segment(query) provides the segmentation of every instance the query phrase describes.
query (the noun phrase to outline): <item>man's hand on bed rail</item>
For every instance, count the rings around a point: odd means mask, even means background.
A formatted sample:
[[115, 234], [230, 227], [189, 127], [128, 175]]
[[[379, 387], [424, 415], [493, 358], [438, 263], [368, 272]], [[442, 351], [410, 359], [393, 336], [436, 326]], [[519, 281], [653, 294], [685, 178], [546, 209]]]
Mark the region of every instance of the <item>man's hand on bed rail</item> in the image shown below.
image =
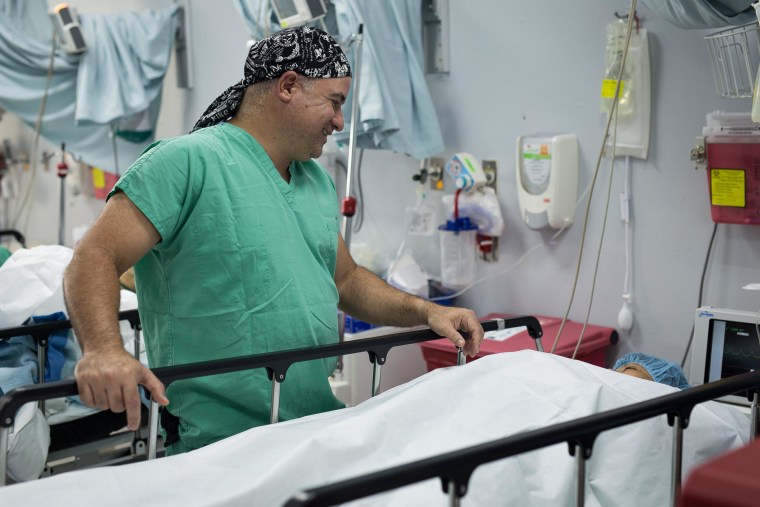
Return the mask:
[[164, 384], [148, 369], [122, 348], [99, 351], [86, 352], [77, 364], [75, 372], [80, 399], [84, 404], [104, 410], [108, 409], [118, 413], [126, 411], [128, 426], [133, 432], [140, 426], [141, 403], [138, 388], [138, 383], [150, 391], [153, 400], [162, 405], [167, 405], [170, 401], [166, 398]]
[[455, 346], [463, 348], [464, 353], [472, 358], [477, 354], [484, 336], [484, 331], [478, 319], [473, 311], [468, 309], [455, 307], [447, 307], [430, 304], [428, 311], [428, 325], [434, 332], [451, 340]]

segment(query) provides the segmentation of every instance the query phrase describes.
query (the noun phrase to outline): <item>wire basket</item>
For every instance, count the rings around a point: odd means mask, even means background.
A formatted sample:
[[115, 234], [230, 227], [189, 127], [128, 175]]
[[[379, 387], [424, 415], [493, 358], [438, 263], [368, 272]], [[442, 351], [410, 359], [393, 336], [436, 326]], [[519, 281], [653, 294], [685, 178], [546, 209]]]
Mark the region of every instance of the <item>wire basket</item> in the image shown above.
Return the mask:
[[717, 91], [720, 96], [730, 98], [753, 97], [754, 79], [760, 60], [760, 25], [756, 22], [748, 24], [714, 33], [705, 37], [708, 47]]

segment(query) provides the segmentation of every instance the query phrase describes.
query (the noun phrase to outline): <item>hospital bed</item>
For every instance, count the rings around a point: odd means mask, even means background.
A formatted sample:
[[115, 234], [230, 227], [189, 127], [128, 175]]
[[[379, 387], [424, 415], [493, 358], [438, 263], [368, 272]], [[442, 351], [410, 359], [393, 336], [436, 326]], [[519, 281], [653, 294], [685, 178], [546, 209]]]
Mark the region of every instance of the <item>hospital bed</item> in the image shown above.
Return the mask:
[[[38, 403], [41, 414], [45, 414], [50, 424], [51, 439], [44, 476], [88, 466], [99, 466], [115, 464], [138, 459], [145, 454], [147, 435], [146, 426], [135, 432], [120, 432], [126, 425], [124, 414], [116, 414], [106, 411], [96, 411], [79, 404], [59, 403], [54, 411], [47, 413], [45, 399], [39, 399]], [[54, 333], [71, 329], [70, 320], [34, 323], [0, 329], [0, 341], [30, 335], [37, 348], [37, 384], [45, 384], [45, 374], [50, 336]], [[140, 341], [141, 326], [137, 309], [119, 312], [119, 321], [128, 323], [134, 333], [133, 350], [135, 357], [139, 359], [141, 354]]]
[[[609, 492], [598, 481], [630, 480], [654, 491], [661, 487], [641, 478], [656, 467], [624, 468], [624, 463], [593, 465], [588, 475], [583, 471], [595, 442], [594, 455], [620, 455], [622, 446], [608, 440], [610, 433], [623, 440], [645, 436], [653, 443], [640, 442], [629, 451], [632, 459], [641, 454], [655, 455], [657, 466], [664, 466], [663, 422], [649, 418], [666, 413], [674, 425], [673, 457], [680, 455], [680, 439], [686, 426], [686, 471], [705, 459], [748, 442], [749, 418], [718, 404], [693, 405], [738, 390], [759, 388], [758, 376], [736, 377], [674, 396], [671, 388], [551, 354], [525, 351], [486, 357], [460, 367], [437, 370], [351, 408], [256, 428], [189, 453], [125, 466], [91, 469], [0, 489], [0, 502], [60, 500], [80, 506], [99, 505], [108, 494], [121, 504], [254, 505], [281, 505], [288, 501], [325, 506], [429, 478], [442, 477], [454, 505], [465, 492], [463, 502], [474, 501], [471, 505], [494, 505], [476, 496], [483, 486], [517, 478], [520, 486], [508, 494], [526, 493], [530, 501], [515, 499], [514, 505], [571, 505], [567, 492], [577, 481], [569, 480], [556, 445], [549, 448], [548, 472], [520, 469], [528, 461], [503, 458], [555, 443], [569, 441], [581, 473], [577, 480], [596, 502]], [[276, 420], [276, 392], [292, 362], [367, 351], [378, 373], [391, 347], [436, 338], [413, 332], [334, 345], [153, 370], [165, 383], [194, 376], [265, 366], [272, 381], [272, 420]], [[17, 390], [0, 399], [0, 444], [12, 422], [13, 414], [24, 402], [73, 394], [76, 384], [63, 382]], [[429, 480], [422, 489], [402, 489], [399, 497], [373, 497], [361, 505], [441, 505], [446, 498]], [[540, 338], [541, 330], [526, 317], [524, 321], [484, 322], [486, 331], [507, 325], [527, 325], [530, 333]], [[439, 438], [430, 419], [445, 415], [447, 438]], [[548, 385], [557, 398], [532, 400]], [[590, 503], [586, 505], [650, 505], [635, 498], [633, 503]], [[611, 407], [616, 410], [588, 418], [580, 417]], [[480, 419], [469, 419], [475, 408], [486, 410]], [[612, 430], [622, 424], [644, 430]], [[565, 501], [541, 496], [554, 491]], [[495, 460], [500, 468], [478, 467]], [[363, 460], [350, 455], [351, 451], [363, 452]], [[352, 477], [372, 471], [369, 479]], [[421, 411], [428, 420], [411, 416]], [[497, 503], [510, 504], [502, 495]], [[539, 418], [549, 412], [550, 422]], [[394, 479], [382, 486], [384, 476]], [[391, 435], [394, 426], [403, 434]], [[520, 418], [522, 427], [510, 422]]]
[[[752, 400], [760, 389], [760, 372], [752, 372], [612, 410], [443, 454], [299, 492], [286, 503], [286, 507], [321, 507], [341, 504], [430, 479], [439, 479], [444, 493], [448, 495], [450, 505], [460, 505], [460, 500], [468, 493], [468, 484], [474, 471], [482, 465], [544, 448], [556, 444], [567, 443], [570, 455], [574, 457], [577, 470], [575, 489], [575, 505], [584, 505], [586, 491], [592, 487], [588, 482], [586, 471], [595, 443], [602, 432], [629, 425], [666, 414], [668, 424], [673, 427], [672, 466], [670, 506], [678, 505], [682, 470], [684, 430], [688, 427], [692, 413], [698, 404], [728, 395], [743, 392]], [[752, 410], [753, 416], [749, 426], [751, 441], [760, 434], [755, 403]]]
[[[270, 422], [275, 423], [278, 418], [280, 384], [285, 381], [287, 369], [295, 362], [332, 357], [366, 351], [373, 366], [372, 396], [376, 393], [380, 380], [380, 372], [389, 352], [393, 347], [441, 338], [428, 329], [419, 329], [394, 334], [389, 337], [360, 340], [313, 348], [299, 349], [184, 365], [152, 369], [154, 373], [167, 387], [174, 381], [200, 376], [226, 373], [262, 367], [266, 368], [272, 384], [272, 397], [270, 407]], [[78, 395], [75, 380], [60, 381], [17, 388], [0, 398], [0, 485], [4, 485], [7, 466], [7, 446], [9, 430], [13, 425], [16, 413], [26, 403]], [[526, 327], [540, 349], [541, 326], [536, 318], [524, 316], [507, 319], [497, 319], [483, 323], [484, 330], [499, 330], [515, 327]], [[0, 330], [0, 339], [21, 334], [34, 334], [44, 352], [45, 341], [50, 332], [57, 329], [70, 327], [70, 321], [57, 322]], [[152, 401], [149, 414], [149, 442], [147, 453], [149, 459], [156, 458], [158, 443], [158, 405]], [[120, 313], [118, 317], [134, 323], [135, 329], [139, 330], [139, 314], [135, 310]], [[459, 362], [464, 363], [463, 353], [459, 349]], [[139, 350], [136, 344], [135, 353], [139, 358]]]

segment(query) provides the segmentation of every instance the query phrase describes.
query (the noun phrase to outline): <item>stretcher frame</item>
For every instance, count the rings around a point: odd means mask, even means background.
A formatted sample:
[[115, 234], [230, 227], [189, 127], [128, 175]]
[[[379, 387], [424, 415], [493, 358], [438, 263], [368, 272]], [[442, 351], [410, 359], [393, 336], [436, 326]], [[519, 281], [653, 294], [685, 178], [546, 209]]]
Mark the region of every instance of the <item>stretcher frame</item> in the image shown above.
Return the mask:
[[[66, 457], [73, 457], [75, 462], [80, 463], [115, 464], [125, 460], [122, 456], [117, 458], [110, 456], [103, 461], [93, 460], [89, 455], [95, 451], [108, 445], [123, 445], [131, 442], [131, 455], [126, 460], [135, 458], [146, 453], [144, 443], [146, 438], [140, 428], [129, 437], [121, 435], [101, 439], [51, 452], [48, 456], [48, 462], [59, 461], [66, 461]], [[37, 385], [45, 384], [45, 368], [50, 334], [56, 331], [72, 329], [70, 319], [61, 321], [43, 322], [0, 329], [0, 341], [7, 340], [14, 337], [31, 336], [37, 347], [37, 366], [38, 372]], [[139, 315], [137, 310], [119, 311], [118, 321], [128, 321], [134, 332], [134, 357], [139, 360], [141, 349], [140, 341], [141, 327]], [[38, 403], [40, 410], [45, 414], [45, 399], [39, 399]], [[0, 486], [5, 484], [5, 474], [0, 482]], [[7, 454], [7, 441], [3, 450], [3, 454]], [[0, 231], [1, 234], [8, 231]]]
[[675, 507], [679, 504], [682, 469], [683, 432], [688, 426], [691, 413], [695, 405], [731, 394], [745, 392], [752, 403], [751, 409], [750, 440], [755, 440], [760, 433], [760, 370], [723, 379], [689, 389], [615, 409], [480, 444], [322, 486], [301, 491], [286, 501], [284, 507], [321, 507], [337, 505], [438, 477], [441, 481], [443, 492], [448, 495], [450, 507], [459, 507], [461, 498], [466, 495], [470, 478], [477, 466], [563, 442], [568, 444], [570, 454], [576, 461], [576, 506], [584, 506], [586, 482], [586, 463], [591, 457], [595, 439], [602, 432], [665, 414], [669, 425], [673, 427], [673, 444], [670, 506]]
[[[438, 339], [442, 337], [426, 328], [395, 333], [383, 336], [314, 347], [310, 347], [174, 366], [154, 368], [152, 372], [167, 388], [173, 381], [258, 368], [266, 368], [268, 377], [272, 381], [271, 396], [270, 423], [276, 423], [278, 419], [280, 384], [286, 380], [287, 370], [293, 363], [363, 352], [367, 352], [373, 365], [372, 397], [376, 394], [380, 379], [381, 367], [386, 361], [388, 354], [393, 347]], [[63, 380], [17, 388], [0, 397], [0, 487], [6, 485], [8, 437], [18, 411], [25, 403], [78, 395], [76, 380]], [[525, 326], [529, 334], [534, 339], [537, 350], [542, 351], [541, 337], [543, 333], [539, 320], [531, 316], [520, 316], [504, 319], [496, 319], [480, 322], [485, 332]], [[157, 458], [158, 430], [158, 402], [150, 400], [147, 460]], [[56, 330], [70, 326], [70, 320], [42, 324], [49, 335], [52, 325]], [[457, 365], [465, 364], [465, 356], [462, 349], [458, 349]], [[128, 315], [133, 318], [138, 311], [133, 311]], [[28, 326], [22, 334], [29, 335]], [[120, 312], [120, 319], [127, 312]], [[139, 357], [137, 346], [135, 357]], [[0, 330], [2, 338], [4, 330]]]

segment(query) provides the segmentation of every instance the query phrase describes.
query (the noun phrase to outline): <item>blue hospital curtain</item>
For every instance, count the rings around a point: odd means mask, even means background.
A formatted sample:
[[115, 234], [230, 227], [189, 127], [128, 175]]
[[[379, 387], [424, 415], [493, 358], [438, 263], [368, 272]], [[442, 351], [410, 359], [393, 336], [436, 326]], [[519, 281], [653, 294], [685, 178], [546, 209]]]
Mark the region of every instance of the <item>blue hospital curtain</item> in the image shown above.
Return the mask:
[[[82, 55], [68, 55], [60, 48], [56, 48], [52, 64], [52, 74], [40, 134], [55, 145], [65, 142], [68, 150], [89, 164], [113, 172], [120, 172], [138, 157], [152, 139], [160, 103], [162, 81], [168, 65], [175, 27], [177, 6], [160, 11], [130, 12], [81, 15], [82, 28], [88, 48]], [[47, 14], [47, 2], [43, 0], [0, 0], [0, 107], [12, 113], [34, 128], [45, 91], [50, 60], [53, 26]], [[119, 168], [116, 163], [111, 136], [112, 127], [117, 134], [136, 142], [117, 141]]]
[[754, 10], [751, 6], [754, 0], [641, 0], [648, 8], [665, 19], [672, 24], [679, 27], [688, 29], [697, 28], [720, 28], [730, 26], [737, 26], [757, 22], [757, 17]]
[[[360, 23], [364, 24], [364, 34], [359, 81], [359, 127], [357, 131], [357, 148], [389, 150], [421, 158], [440, 154], [444, 148], [440, 126], [424, 75], [421, 0], [332, 0], [332, 11], [327, 22], [328, 27], [335, 25], [334, 37], [341, 43], [357, 32]], [[252, 36], [257, 39], [280, 28], [272, 22], [269, 0], [234, 0]], [[353, 88], [343, 109], [346, 121], [343, 132], [335, 135], [336, 140], [347, 144], [351, 128], [350, 122]], [[355, 75], [357, 71], [354, 64], [354, 48], [343, 45]]]

